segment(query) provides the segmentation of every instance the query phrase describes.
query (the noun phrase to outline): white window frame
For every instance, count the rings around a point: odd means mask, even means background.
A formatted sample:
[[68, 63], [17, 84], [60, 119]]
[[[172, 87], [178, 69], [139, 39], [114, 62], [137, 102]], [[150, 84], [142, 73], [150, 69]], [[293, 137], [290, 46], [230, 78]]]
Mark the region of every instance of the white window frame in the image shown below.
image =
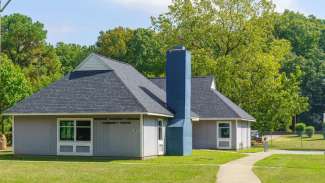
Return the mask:
[[[220, 149], [231, 149], [232, 145], [232, 122], [230, 121], [217, 121], [216, 123], [217, 125], [217, 129], [216, 127], [217, 133], [216, 132], [217, 139], [217, 148]], [[229, 138], [220, 138], [219, 135], [219, 124], [223, 124], [223, 123], [225, 124], [229, 124]], [[220, 141], [224, 141], [222, 142], [226, 141], [229, 142], [229, 146], [227, 147], [220, 147], [219, 144]]]
[[[93, 154], [93, 118], [57, 118], [57, 155], [69, 155], [88, 156], [92, 156]], [[76, 121], [90, 121], [91, 133], [91, 140], [89, 141], [77, 141], [76, 138], [76, 129], [77, 129], [76, 125]], [[61, 141], [60, 138], [60, 121], [73, 121], [74, 123], [74, 140], [72, 141]], [[63, 145], [72, 146], [73, 148], [73, 152], [60, 152], [60, 146]], [[88, 152], [76, 152], [76, 147], [78, 146], [89, 146], [90, 151]]]

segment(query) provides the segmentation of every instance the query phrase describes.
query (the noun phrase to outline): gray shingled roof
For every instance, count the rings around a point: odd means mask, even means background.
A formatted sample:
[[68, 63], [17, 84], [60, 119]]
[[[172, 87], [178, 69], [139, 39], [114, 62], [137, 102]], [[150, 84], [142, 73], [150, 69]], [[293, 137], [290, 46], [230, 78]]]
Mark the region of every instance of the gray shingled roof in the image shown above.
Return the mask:
[[[223, 119], [232, 118], [248, 120], [255, 121], [255, 118], [250, 115], [234, 103], [229, 99], [216, 90], [211, 88], [213, 81], [213, 77], [192, 77], [192, 86], [191, 101], [192, 105], [191, 107], [194, 112], [199, 115], [200, 118], [218, 118]], [[165, 78], [152, 78], [151, 81], [161, 88], [165, 90], [166, 88], [166, 82]]]
[[173, 115], [165, 106], [165, 91], [161, 89], [141, 74], [135, 69], [131, 65], [109, 59], [95, 54], [91, 54], [79, 65], [75, 71], [67, 75], [62, 79], [52, 84], [13, 106], [4, 113], [86, 113], [139, 112], [157, 113], [167, 115]]
[[[10, 114], [14, 113], [25, 114], [40, 113], [44, 114], [49, 113], [143, 113], [143, 112], [167, 115], [174, 115], [166, 107], [165, 78], [148, 79], [141, 74], [134, 68], [128, 64], [110, 59], [96, 54], [91, 54], [71, 73], [70, 73], [60, 80], [52, 84], [29, 97], [19, 102], [14, 106], [6, 111], [5, 114]], [[213, 81], [213, 77], [196, 77], [192, 79], [192, 117], [209, 118], [237, 118], [249, 120], [256, 120], [216, 90], [210, 88]]]

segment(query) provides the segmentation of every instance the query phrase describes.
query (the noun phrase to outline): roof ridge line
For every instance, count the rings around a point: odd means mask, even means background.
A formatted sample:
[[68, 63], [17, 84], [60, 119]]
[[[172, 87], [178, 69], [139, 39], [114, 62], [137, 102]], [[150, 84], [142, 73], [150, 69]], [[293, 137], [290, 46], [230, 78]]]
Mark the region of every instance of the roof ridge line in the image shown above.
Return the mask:
[[135, 99], [138, 104], [144, 109], [144, 112], [148, 112], [148, 110], [138, 99], [131, 90], [127, 87], [125, 83], [120, 77], [118, 73], [114, 71], [117, 77], [121, 82], [123, 85], [127, 90], [127, 91], [131, 93], [131, 94]]
[[128, 63], [123, 61], [120, 61], [106, 56], [104, 56], [100, 54], [93, 52], [95, 53], [91, 53], [101, 58], [102, 59], [103, 59], [115, 62], [123, 64], [130, 66], [133, 66]]

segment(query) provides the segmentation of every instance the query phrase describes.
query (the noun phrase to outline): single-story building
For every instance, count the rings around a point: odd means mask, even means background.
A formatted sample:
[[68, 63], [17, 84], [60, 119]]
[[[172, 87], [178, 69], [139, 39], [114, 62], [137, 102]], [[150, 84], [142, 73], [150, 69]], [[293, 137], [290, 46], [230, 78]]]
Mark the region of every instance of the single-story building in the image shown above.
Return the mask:
[[166, 78], [146, 78], [131, 65], [95, 54], [90, 54], [75, 70], [59, 80], [29, 97], [19, 102], [14, 106], [5, 111], [4, 115], [13, 115], [13, 150], [15, 154], [48, 155], [70, 155], [103, 156], [142, 158], [166, 154], [175, 155], [184, 155], [191, 154], [192, 148], [231, 149], [240, 149], [250, 147], [250, 125], [255, 119], [216, 90], [213, 77], [191, 77], [191, 62], [190, 53], [183, 47], [177, 47], [167, 52]]

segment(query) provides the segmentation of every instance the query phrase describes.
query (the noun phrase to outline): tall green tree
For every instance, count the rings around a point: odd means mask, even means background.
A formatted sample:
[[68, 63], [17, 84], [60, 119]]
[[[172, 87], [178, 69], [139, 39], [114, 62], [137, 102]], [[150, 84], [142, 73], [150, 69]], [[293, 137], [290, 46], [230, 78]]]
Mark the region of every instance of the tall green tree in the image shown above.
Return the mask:
[[31, 94], [31, 86], [30, 82], [26, 78], [23, 72], [20, 68], [20, 67], [14, 64], [7, 56], [3, 54], [4, 55], [0, 55], [1, 62], [0, 63], [0, 120], [1, 124], [2, 134], [4, 134], [4, 126], [3, 119], [2, 115], [3, 111], [7, 109], [17, 102], [21, 100], [27, 96]]
[[289, 40], [293, 48], [293, 56], [287, 58], [283, 65], [283, 70], [288, 73], [296, 72], [296, 68], [302, 69], [302, 75], [300, 78], [300, 85], [302, 93], [305, 96], [309, 98], [309, 110], [298, 116], [298, 120], [303, 121], [308, 124], [313, 125], [319, 129], [321, 128], [322, 117], [325, 110], [325, 85], [324, 81], [325, 77], [325, 54], [324, 50], [325, 42], [325, 25], [323, 21], [318, 19], [313, 16], [309, 16], [307, 17], [299, 13], [288, 11], [286, 11], [282, 14], [277, 16], [275, 26], [274, 34], [276, 38]]
[[33, 22], [31, 18], [24, 15], [15, 13], [11, 15], [7, 15], [2, 18], [1, 29], [2, 37], [1, 42], [2, 40], [2, 52], [6, 54], [14, 63], [19, 65], [22, 67], [26, 67], [31, 64], [32, 60], [35, 56], [36, 52], [39, 48], [45, 44], [46, 35], [47, 33], [45, 29], [43, 24], [37, 21]]
[[140, 28], [133, 30], [126, 28], [119, 27], [105, 32], [101, 32], [97, 42], [97, 51], [101, 54], [117, 60], [123, 61], [132, 65], [141, 72], [145, 75], [150, 77], [155, 76], [159, 76], [164, 74], [164, 67], [165, 59], [164, 57], [166, 49], [165, 50], [163, 46], [164, 42], [157, 33], [150, 29], [144, 28]]
[[128, 49], [128, 44], [132, 36], [133, 32], [132, 30], [128, 28], [118, 27], [107, 31], [101, 31], [97, 41], [96, 45], [98, 48], [98, 52], [103, 55], [107, 56], [111, 58], [123, 61], [127, 58], [126, 57]]
[[37, 21], [35, 23], [30, 17], [16, 13], [16, 14], [7, 15], [2, 18], [1, 30], [2, 36], [1, 34], [2, 39], [1, 39], [3, 47], [2, 51], [12, 60], [12, 62], [20, 66], [29, 80], [31, 81], [34, 91], [36, 91], [61, 77], [61, 66], [60, 61], [55, 52], [55, 49], [45, 41], [47, 32], [44, 28], [43, 24]]
[[302, 112], [306, 109], [306, 99], [300, 95], [299, 80], [300, 75], [298, 70], [294, 73], [288, 74], [280, 70], [283, 61], [290, 52], [291, 47], [288, 41], [275, 39], [273, 35], [273, 23], [275, 19], [274, 5], [270, 1], [240, 0], [174, 0], [168, 12], [152, 19], [153, 27], [160, 35], [161, 39], [166, 41], [166, 48], [181, 44], [188, 48], [192, 53], [192, 62], [193, 74], [198, 75], [204, 75], [211, 74], [215, 76], [217, 87], [219, 90], [257, 118], [257, 123], [253, 124], [261, 131], [272, 130], [279, 128], [287, 128], [291, 121], [291, 117]]
[[62, 65], [62, 69], [65, 74], [72, 71], [75, 67], [93, 51], [95, 51], [93, 47], [92, 46], [88, 47], [89, 46], [83, 46], [76, 44], [68, 44], [61, 42], [60, 42], [56, 44], [55, 50], [58, 57]]
[[62, 73], [61, 68], [61, 63], [58, 56], [56, 54], [55, 49], [53, 46], [49, 45], [42, 45], [44, 46], [38, 48], [36, 52], [35, 57], [32, 58], [32, 62], [28, 66], [23, 68], [23, 70], [25, 74], [32, 84], [33, 88], [34, 93], [35, 92], [39, 90], [62, 77]]
[[159, 76], [163, 74], [165, 70], [164, 64], [165, 62], [165, 54], [162, 49], [162, 43], [155, 32], [151, 30], [143, 28], [138, 29], [134, 30], [133, 34], [127, 45], [127, 56], [126, 61], [131, 64], [135, 66], [136, 69], [140, 71], [147, 76]]
[[306, 17], [302, 14], [286, 10], [285, 12], [276, 18], [274, 34], [277, 38], [289, 40], [292, 46], [294, 53], [299, 56], [306, 56], [315, 49], [319, 49], [320, 38], [322, 31], [322, 25], [320, 20], [313, 16]]

